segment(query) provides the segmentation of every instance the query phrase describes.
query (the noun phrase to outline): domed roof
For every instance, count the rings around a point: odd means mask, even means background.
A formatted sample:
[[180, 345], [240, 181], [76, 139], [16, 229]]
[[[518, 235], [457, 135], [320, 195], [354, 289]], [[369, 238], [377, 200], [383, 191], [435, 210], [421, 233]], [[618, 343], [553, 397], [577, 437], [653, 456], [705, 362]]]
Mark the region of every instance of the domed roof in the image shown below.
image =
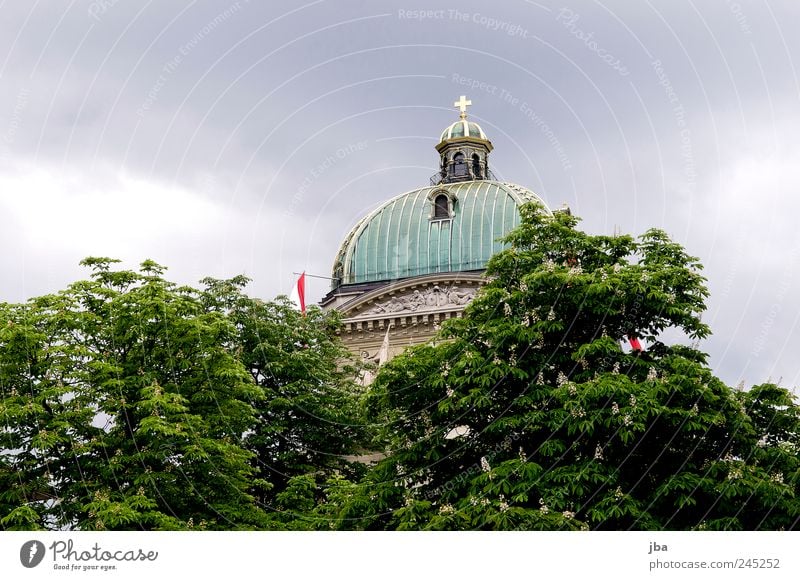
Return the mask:
[[446, 128], [441, 135], [440, 142], [456, 138], [471, 137], [486, 140], [488, 139], [482, 129], [477, 123], [469, 121], [465, 119], [460, 119]]
[[400, 195], [384, 203], [361, 220], [346, 237], [339, 250], [333, 268], [334, 286], [393, 280], [436, 273], [482, 270], [491, 256], [504, 247], [498, 240], [520, 223], [518, 207], [526, 202], [538, 201], [547, 207], [543, 200], [531, 190], [514, 184], [487, 180], [476, 180], [421, 188]]

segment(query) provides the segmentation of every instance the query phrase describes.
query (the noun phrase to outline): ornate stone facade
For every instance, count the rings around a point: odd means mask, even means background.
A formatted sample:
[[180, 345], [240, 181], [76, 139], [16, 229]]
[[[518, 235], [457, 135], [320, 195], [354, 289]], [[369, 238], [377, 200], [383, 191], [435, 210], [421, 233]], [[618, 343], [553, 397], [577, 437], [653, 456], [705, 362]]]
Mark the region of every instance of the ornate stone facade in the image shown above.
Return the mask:
[[481, 273], [446, 273], [417, 277], [383, 285], [363, 293], [335, 307], [345, 316], [342, 338], [351, 351], [365, 359], [377, 361], [378, 354], [384, 342], [388, 328], [389, 360], [407, 347], [429, 341], [434, 335], [443, 321], [460, 315], [475, 295], [483, 280]]
[[377, 314], [395, 314], [433, 312], [439, 311], [443, 308], [464, 306], [475, 296], [475, 289], [455, 283], [443, 288], [437, 285], [420, 290], [416, 288], [411, 294], [393, 295], [385, 302], [377, 304], [365, 313], [368, 315]]

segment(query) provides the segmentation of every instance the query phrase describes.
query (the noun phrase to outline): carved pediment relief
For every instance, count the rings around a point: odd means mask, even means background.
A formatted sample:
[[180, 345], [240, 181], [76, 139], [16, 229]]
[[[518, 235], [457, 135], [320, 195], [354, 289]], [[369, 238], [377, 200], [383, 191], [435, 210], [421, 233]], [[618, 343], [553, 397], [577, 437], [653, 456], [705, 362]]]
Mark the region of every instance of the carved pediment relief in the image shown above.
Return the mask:
[[484, 284], [485, 280], [480, 272], [441, 273], [390, 283], [373, 289], [356, 297], [338, 308], [346, 320], [381, 320], [392, 317], [439, 313], [458, 312], [464, 309], [474, 297], [478, 289]]
[[396, 294], [383, 301], [377, 301], [370, 307], [360, 312], [359, 315], [370, 315], [410, 313], [433, 312], [452, 307], [464, 307], [474, 298], [477, 288], [466, 286], [457, 286], [443, 287], [436, 285], [422, 289], [417, 289], [401, 294]]

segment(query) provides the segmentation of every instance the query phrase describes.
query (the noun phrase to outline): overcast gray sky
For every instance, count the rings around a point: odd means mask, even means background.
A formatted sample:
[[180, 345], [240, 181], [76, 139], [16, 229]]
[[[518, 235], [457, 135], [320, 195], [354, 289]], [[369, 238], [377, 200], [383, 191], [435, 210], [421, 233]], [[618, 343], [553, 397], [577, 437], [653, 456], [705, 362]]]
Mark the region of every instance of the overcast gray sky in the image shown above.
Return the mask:
[[[57, 290], [86, 275], [77, 264], [85, 255], [113, 255], [132, 267], [148, 257], [168, 266], [171, 278], [192, 284], [204, 276], [246, 274], [254, 279], [250, 292], [268, 299], [290, 290], [294, 270], [327, 275], [340, 240], [363, 213], [391, 196], [426, 184], [438, 165], [434, 146], [442, 129], [458, 117], [451, 103], [464, 93], [473, 101], [469, 116], [481, 123], [494, 145], [493, 168], [502, 179], [530, 187], [555, 207], [566, 201], [591, 233], [640, 232], [662, 227], [704, 263], [712, 294], [706, 319], [715, 335], [702, 344], [719, 376], [731, 384], [781, 379], [785, 387], [798, 384], [800, 257], [798, 226], [800, 179], [800, 85], [793, 57], [800, 52], [798, 3], [790, 1], [673, 0], [632, 2], [437, 1], [371, 2], [353, 0], [137, 2], [119, 0], [29, 1], [0, 1], [0, 300], [15, 301]], [[316, 301], [328, 290], [326, 281], [310, 280], [309, 298]]]

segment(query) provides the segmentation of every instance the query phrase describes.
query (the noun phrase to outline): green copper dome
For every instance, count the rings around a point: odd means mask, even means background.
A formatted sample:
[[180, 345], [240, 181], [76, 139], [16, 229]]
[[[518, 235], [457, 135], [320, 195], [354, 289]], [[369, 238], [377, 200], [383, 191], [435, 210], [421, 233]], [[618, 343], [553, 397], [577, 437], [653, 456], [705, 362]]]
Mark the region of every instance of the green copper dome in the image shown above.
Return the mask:
[[384, 203], [361, 220], [349, 233], [340, 247], [333, 269], [334, 286], [393, 280], [436, 273], [478, 270], [484, 269], [489, 258], [504, 247], [498, 240], [519, 224], [518, 206], [531, 201], [538, 201], [546, 206], [541, 198], [533, 192], [518, 185], [488, 180], [477, 180], [457, 183], [448, 183], [417, 189], [398, 196]]

